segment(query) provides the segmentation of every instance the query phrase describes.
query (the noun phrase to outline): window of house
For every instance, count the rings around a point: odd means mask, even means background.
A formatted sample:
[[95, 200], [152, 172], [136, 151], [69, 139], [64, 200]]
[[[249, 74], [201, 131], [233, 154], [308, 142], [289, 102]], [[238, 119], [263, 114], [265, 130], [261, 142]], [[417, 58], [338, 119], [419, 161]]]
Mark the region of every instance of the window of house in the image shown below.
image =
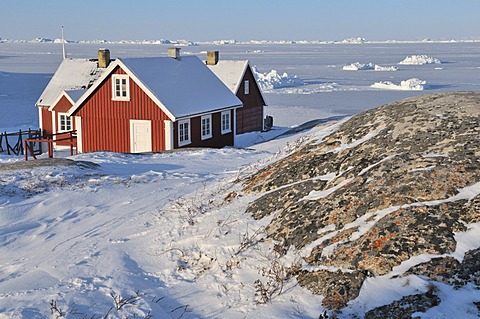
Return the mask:
[[129, 84], [129, 79], [128, 75], [114, 75], [112, 76], [113, 90], [112, 99], [115, 100], [120, 100], [127, 101], [130, 99]]
[[211, 113], [210, 115], [206, 115], [201, 117], [201, 139], [204, 140], [212, 137], [212, 118]]
[[59, 113], [58, 116], [59, 126], [58, 130], [59, 132], [70, 131], [72, 130], [72, 120], [70, 116], [69, 116], [65, 113]]
[[247, 95], [249, 94], [250, 88], [249, 84], [249, 80], [245, 80], [244, 83], [244, 94]]
[[178, 140], [179, 146], [181, 146], [186, 145], [191, 143], [191, 140], [190, 135], [191, 137], [190, 128], [190, 121], [189, 119], [187, 120], [179, 121], [178, 124]]
[[223, 111], [225, 112], [221, 112], [221, 133], [224, 134], [228, 133], [232, 131], [231, 126], [231, 112], [229, 111]]

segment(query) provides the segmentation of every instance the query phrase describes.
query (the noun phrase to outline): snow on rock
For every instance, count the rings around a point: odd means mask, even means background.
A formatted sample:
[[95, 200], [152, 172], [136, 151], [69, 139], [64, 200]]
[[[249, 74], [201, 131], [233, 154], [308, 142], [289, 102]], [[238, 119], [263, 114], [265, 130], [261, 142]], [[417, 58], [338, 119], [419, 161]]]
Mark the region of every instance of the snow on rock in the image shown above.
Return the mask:
[[417, 78], [412, 78], [407, 80], [401, 81], [402, 82], [398, 85], [388, 81], [377, 82], [371, 85], [372, 88], [382, 89], [395, 90], [401, 90], [410, 91], [408, 90], [416, 91], [428, 89], [428, 84], [427, 86], [426, 81], [421, 80]]
[[370, 62], [371, 63], [364, 64], [357, 62], [347, 65], [343, 66], [343, 70], [352, 71], [364, 70], [385, 71], [396, 71], [399, 69], [398, 68], [394, 66], [390, 66], [386, 67], [374, 64]]
[[304, 81], [300, 78], [295, 75], [290, 77], [285, 71], [283, 74], [279, 74], [276, 70], [272, 70], [267, 73], [262, 73], [258, 71], [254, 66], [253, 68], [253, 72], [261, 89], [265, 91], [270, 90], [281, 88], [301, 86], [304, 85]]
[[428, 55], [411, 55], [413, 56], [408, 56], [402, 61], [397, 64], [408, 65], [415, 65], [434, 64], [441, 64], [441, 62], [439, 59], [427, 56]]

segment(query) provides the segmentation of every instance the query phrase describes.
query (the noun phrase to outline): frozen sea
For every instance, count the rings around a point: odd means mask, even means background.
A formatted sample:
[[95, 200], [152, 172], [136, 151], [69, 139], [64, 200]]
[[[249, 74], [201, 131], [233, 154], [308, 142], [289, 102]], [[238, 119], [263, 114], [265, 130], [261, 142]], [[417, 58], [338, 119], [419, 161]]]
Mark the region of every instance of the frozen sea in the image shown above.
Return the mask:
[[[180, 152], [137, 155], [106, 152], [95, 152], [76, 155], [73, 159], [94, 165], [61, 167], [50, 166], [0, 172], [0, 319], [54, 318], [51, 303], [67, 313], [68, 318], [105, 318], [116, 298], [133, 296], [136, 303], [110, 315], [120, 318], [233, 318], [318, 318], [323, 311], [321, 296], [312, 295], [293, 280], [285, 281], [283, 292], [266, 304], [257, 305], [255, 301], [255, 280], [266, 282], [265, 267], [272, 267], [272, 243], [257, 237], [268, 224], [270, 219], [255, 220], [245, 213], [248, 203], [259, 194], [239, 196], [227, 204], [226, 198], [243, 188], [237, 180], [292, 152], [300, 142], [322, 139], [338, 127], [340, 121], [333, 121], [323, 126], [246, 148], [198, 149]], [[303, 85], [273, 89], [264, 92], [268, 105], [266, 113], [273, 115], [276, 126], [294, 126], [313, 119], [325, 119], [353, 114], [389, 102], [414, 95], [450, 91], [480, 91], [480, 43], [385, 43], [375, 44], [202, 45], [182, 48], [183, 54], [197, 54], [203, 59], [207, 50], [219, 50], [222, 59], [248, 59], [263, 74], [273, 70], [303, 79]], [[0, 131], [38, 126], [35, 102], [61, 61], [60, 44], [0, 43]], [[369, 277], [358, 296], [337, 318], [362, 318], [367, 311], [411, 294], [422, 293], [435, 285], [442, 303], [424, 313], [415, 313], [423, 318], [478, 318], [478, 311], [473, 302], [480, 300], [480, 291], [471, 284], [457, 290], [420, 276], [397, 277], [402, 268], [430, 259], [433, 255], [413, 256], [387, 276]], [[109, 47], [113, 57], [165, 56], [167, 45], [99, 44], [67, 44], [69, 57], [96, 57], [98, 48]], [[412, 77], [427, 82], [427, 89], [418, 91], [381, 90], [370, 87], [373, 83], [387, 81], [398, 83]], [[479, 223], [467, 226], [468, 232], [455, 234], [459, 252], [479, 247], [480, 227]], [[386, 67], [395, 66], [398, 71], [344, 71], [343, 66], [357, 62], [363, 64], [371, 63]], [[441, 60], [442, 64], [398, 65], [400, 61], [411, 55], [424, 55]], [[298, 262], [292, 249], [280, 262], [288, 266]], [[23, 157], [0, 155], [0, 163], [22, 161]], [[479, 195], [479, 183], [468, 189], [468, 198]], [[246, 239], [254, 244], [244, 249]], [[318, 232], [332, 231], [327, 228]]]
[[[274, 116], [274, 126], [292, 127], [314, 119], [323, 119], [354, 114], [393, 101], [420, 94], [454, 91], [480, 91], [480, 42], [414, 43], [388, 43], [346, 44], [244, 44], [212, 45], [206, 44], [182, 47], [182, 54], [189, 55], [194, 54], [205, 60], [207, 50], [220, 50], [220, 59], [248, 59], [262, 74], [275, 70], [280, 74], [286, 73], [291, 77], [296, 76], [304, 81], [302, 86], [272, 89], [263, 93], [267, 101], [266, 114]], [[0, 131], [33, 128], [38, 127], [38, 116], [34, 103], [61, 62], [62, 54], [61, 44], [49, 43], [0, 43]], [[75, 58], [96, 58], [98, 49], [105, 47], [110, 49], [112, 58], [159, 56], [165, 55], [169, 45], [149, 44], [89, 44], [75, 43], [66, 45], [68, 56]], [[374, 83], [387, 81], [397, 84], [410, 78], [418, 78], [428, 85], [424, 91], [375, 89], [370, 86]], [[398, 71], [375, 71], [371, 70], [353, 71], [343, 70], [343, 66], [358, 62], [364, 64], [370, 63], [386, 67], [395, 66]], [[400, 61], [411, 55], [425, 55], [440, 60], [442, 64], [408, 65], [398, 65]]]

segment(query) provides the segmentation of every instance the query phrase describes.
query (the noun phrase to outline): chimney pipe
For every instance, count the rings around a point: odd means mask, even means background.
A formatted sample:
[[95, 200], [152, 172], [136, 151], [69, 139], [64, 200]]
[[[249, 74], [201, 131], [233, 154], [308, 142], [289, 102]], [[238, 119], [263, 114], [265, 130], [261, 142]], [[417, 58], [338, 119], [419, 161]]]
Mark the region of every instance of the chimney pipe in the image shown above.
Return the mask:
[[182, 48], [170, 47], [172, 48], [168, 48], [168, 56], [173, 58], [176, 59], [180, 59], [180, 49]]
[[110, 62], [110, 51], [107, 49], [99, 49], [98, 52], [98, 67], [101, 68], [107, 68]]
[[219, 59], [219, 51], [208, 51], [207, 54], [207, 59], [206, 64], [209, 65], [216, 65], [218, 63]]

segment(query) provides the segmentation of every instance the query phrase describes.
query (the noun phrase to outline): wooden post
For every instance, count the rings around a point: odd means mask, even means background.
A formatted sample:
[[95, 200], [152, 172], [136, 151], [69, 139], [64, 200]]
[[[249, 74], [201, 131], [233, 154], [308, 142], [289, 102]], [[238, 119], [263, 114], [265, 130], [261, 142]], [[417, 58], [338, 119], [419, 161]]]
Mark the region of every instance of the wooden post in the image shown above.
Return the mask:
[[18, 150], [19, 155], [21, 151], [23, 154], [24, 147], [23, 142], [22, 131], [23, 130], [19, 129], [19, 144], [20, 150]]
[[53, 140], [47, 139], [50, 141], [46, 144], [48, 144], [48, 154], [49, 158], [53, 158]]
[[8, 139], [8, 135], [6, 131], [5, 132], [5, 139], [7, 150], [8, 155], [12, 155], [10, 153], [10, 149]]
[[25, 140], [24, 143], [25, 144], [24, 151], [24, 157], [25, 161], [28, 161], [27, 145], [27, 140]]
[[25, 150], [24, 154], [25, 161], [28, 161], [28, 153], [29, 151], [33, 159], [37, 159], [32, 148], [29, 145], [30, 142], [31, 144], [31, 140], [27, 139], [25, 140], [24, 141], [24, 150]]
[[[40, 130], [40, 138], [42, 139], [46, 139], [46, 130], [44, 129], [42, 130]], [[39, 143], [39, 153], [42, 153], [43, 149], [43, 144], [41, 143]]]
[[70, 141], [70, 155], [73, 156], [73, 131], [70, 131], [69, 135]]

